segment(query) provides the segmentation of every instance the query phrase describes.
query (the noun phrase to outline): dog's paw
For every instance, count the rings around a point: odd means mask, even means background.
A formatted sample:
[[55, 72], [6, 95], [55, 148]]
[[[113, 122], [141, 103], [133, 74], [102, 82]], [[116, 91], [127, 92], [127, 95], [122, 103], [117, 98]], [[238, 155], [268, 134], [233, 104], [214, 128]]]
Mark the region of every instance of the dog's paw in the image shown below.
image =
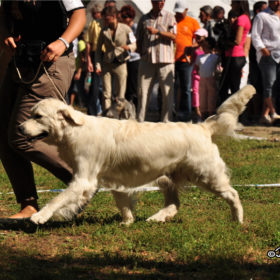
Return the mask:
[[170, 220], [176, 215], [178, 211], [176, 206], [172, 204], [173, 205], [169, 205], [169, 206], [162, 209], [152, 216], [147, 219], [146, 221], [165, 222]]
[[134, 223], [134, 219], [132, 218], [133, 219], [129, 219], [123, 220], [120, 224], [120, 225], [127, 226], [128, 226]]
[[44, 213], [41, 212], [43, 211], [39, 211], [39, 212], [32, 215], [30, 219], [33, 223], [38, 224], [43, 224], [47, 222], [51, 217], [51, 214], [47, 214], [46, 212]]
[[156, 215], [152, 216], [145, 220], [148, 222], [165, 222], [166, 221], [166, 217], [165, 217], [154, 216]]

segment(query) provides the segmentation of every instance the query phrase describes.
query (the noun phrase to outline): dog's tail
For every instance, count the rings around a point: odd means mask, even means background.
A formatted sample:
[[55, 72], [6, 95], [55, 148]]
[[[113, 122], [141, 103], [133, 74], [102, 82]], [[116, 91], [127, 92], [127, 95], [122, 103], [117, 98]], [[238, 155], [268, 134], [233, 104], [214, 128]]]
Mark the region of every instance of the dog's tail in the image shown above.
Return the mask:
[[204, 125], [206, 125], [212, 135], [223, 135], [236, 136], [234, 131], [237, 127], [239, 115], [246, 109], [246, 105], [256, 92], [255, 88], [251, 85], [247, 85], [234, 94], [225, 101], [217, 110], [217, 114], [212, 116], [205, 120]]

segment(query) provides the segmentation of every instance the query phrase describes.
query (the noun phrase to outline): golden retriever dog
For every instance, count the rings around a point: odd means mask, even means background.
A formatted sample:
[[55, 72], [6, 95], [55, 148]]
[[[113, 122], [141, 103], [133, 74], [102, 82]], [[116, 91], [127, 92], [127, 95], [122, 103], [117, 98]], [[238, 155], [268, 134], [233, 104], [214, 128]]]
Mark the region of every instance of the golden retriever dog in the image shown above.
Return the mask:
[[233, 135], [236, 127], [239, 114], [244, 110], [247, 103], [254, 94], [256, 89], [248, 85], [227, 99], [217, 110], [217, 114], [210, 117], [202, 123], [197, 124], [187, 123], [154, 123], [146, 122], [140, 123], [133, 120], [119, 120], [102, 117], [88, 116], [55, 99], [45, 99], [33, 107], [31, 118], [21, 125], [23, 133], [33, 140], [40, 138], [45, 142], [57, 145], [60, 155], [73, 169], [73, 178], [68, 187], [48, 203], [37, 213], [30, 218], [35, 224], [43, 224], [51, 218], [58, 219], [71, 219], [84, 208], [101, 186], [115, 189], [113, 193], [118, 207], [121, 211], [124, 224], [128, 224], [133, 222], [132, 208], [133, 204], [130, 192], [122, 192], [123, 188], [134, 188], [155, 181], [162, 191], [165, 199], [164, 207], [147, 220], [164, 222], [176, 215], [180, 204], [178, 193], [183, 186], [191, 183], [224, 199], [230, 206], [233, 219], [241, 223], [243, 222], [243, 210], [238, 193], [231, 185], [226, 166], [219, 153], [217, 145], [212, 142], [212, 135]]

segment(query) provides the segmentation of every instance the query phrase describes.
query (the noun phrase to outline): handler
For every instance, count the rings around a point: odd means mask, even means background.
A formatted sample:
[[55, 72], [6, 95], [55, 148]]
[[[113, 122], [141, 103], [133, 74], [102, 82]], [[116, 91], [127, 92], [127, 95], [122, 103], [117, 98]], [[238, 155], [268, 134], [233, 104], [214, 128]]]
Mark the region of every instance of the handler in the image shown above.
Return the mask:
[[4, 51], [7, 55], [11, 54], [12, 58], [8, 66], [0, 91], [0, 158], [6, 171], [13, 188], [17, 201], [21, 206], [21, 211], [9, 218], [27, 218], [38, 211], [37, 196], [32, 165], [31, 162], [41, 165], [67, 184], [72, 179], [72, 170], [59, 158], [56, 148], [39, 141], [31, 142], [20, 132], [19, 125], [29, 117], [31, 109], [40, 100], [51, 97], [63, 99], [68, 91], [75, 68], [75, 63], [71, 43], [82, 31], [86, 22], [85, 10], [81, 0], [43, 1], [34, 0], [30, 1], [14, 1], [4, 0], [1, 7], [4, 17], [7, 34], [1, 34], [0, 38], [4, 38], [0, 44], [5, 46]]

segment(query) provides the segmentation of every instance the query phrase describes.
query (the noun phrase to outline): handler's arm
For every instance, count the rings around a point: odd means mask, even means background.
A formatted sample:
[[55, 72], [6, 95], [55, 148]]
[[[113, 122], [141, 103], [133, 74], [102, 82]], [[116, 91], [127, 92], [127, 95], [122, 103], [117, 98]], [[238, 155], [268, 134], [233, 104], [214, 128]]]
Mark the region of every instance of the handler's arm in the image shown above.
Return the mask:
[[[71, 43], [82, 31], [84, 27], [86, 22], [86, 18], [85, 9], [78, 9], [73, 11], [72, 15], [70, 17], [69, 24], [65, 31], [61, 36], [61, 37], [69, 43]], [[58, 39], [57, 40], [48, 45], [44, 50], [41, 55], [41, 60], [44, 61], [55, 61], [65, 52], [66, 48], [66, 46], [62, 40]]]
[[5, 27], [5, 17], [4, 10], [2, 6], [0, 6], [0, 48], [3, 47], [3, 43], [5, 38], [7, 37], [7, 33], [8, 33]]
[[3, 6], [0, 6], [0, 51], [6, 52], [5, 53], [2, 57], [6, 56], [6, 55], [10, 57], [13, 55], [14, 55], [16, 47], [16, 42], [20, 40], [21, 37], [20, 36], [16, 37], [13, 37], [8, 27], [9, 17], [6, 13], [5, 8], [4, 9], [4, 4], [8, 4], [6, 3], [7, 2], [3, 3]]
[[60, 36], [66, 40], [70, 43], [71, 42], [77, 37], [78, 37], [83, 30], [84, 27], [86, 23], [86, 16], [85, 9], [78, 9], [73, 12], [70, 18], [68, 27], [62, 35], [63, 36]]

